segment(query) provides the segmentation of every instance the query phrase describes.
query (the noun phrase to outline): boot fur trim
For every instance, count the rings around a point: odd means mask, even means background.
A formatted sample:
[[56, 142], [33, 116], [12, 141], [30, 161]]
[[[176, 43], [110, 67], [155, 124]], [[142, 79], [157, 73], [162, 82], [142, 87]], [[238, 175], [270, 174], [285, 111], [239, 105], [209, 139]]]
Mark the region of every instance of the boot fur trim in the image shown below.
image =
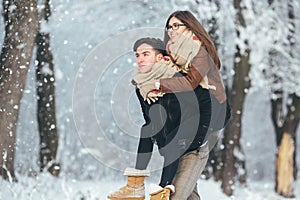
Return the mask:
[[146, 177], [150, 176], [150, 171], [148, 170], [140, 170], [133, 168], [126, 168], [124, 172], [124, 175], [127, 176], [148, 176]]
[[149, 190], [149, 194], [152, 195], [157, 193], [163, 190], [164, 189], [160, 186], [152, 183], [151, 185], [150, 183]]
[[166, 188], [162, 188], [161, 186], [154, 184], [150, 184], [149, 189], [149, 193], [150, 195], [154, 195], [158, 193], [167, 188], [168, 189], [172, 192], [170, 193], [174, 193], [175, 191], [175, 186], [173, 185], [168, 185], [164, 187]]
[[173, 185], [168, 185], [164, 187], [170, 189], [171, 193], [174, 193], [175, 191], [175, 186]]

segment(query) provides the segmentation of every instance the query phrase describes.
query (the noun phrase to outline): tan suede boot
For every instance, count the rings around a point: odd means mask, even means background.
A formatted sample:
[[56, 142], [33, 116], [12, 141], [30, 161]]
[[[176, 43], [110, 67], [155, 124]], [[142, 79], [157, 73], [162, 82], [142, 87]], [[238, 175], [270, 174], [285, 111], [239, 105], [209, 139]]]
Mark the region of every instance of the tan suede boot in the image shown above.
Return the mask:
[[124, 175], [128, 176], [128, 178], [127, 185], [122, 187], [117, 191], [109, 195], [108, 194], [108, 199], [113, 200], [144, 200], [145, 198], [145, 188], [144, 183], [145, 177], [149, 176], [149, 172], [146, 170], [139, 170], [132, 168], [126, 168]]
[[175, 191], [175, 187], [172, 185], [167, 185], [167, 186], [163, 188], [159, 186], [156, 186], [152, 185], [150, 189], [150, 200], [169, 200], [170, 198], [171, 193], [174, 193]]

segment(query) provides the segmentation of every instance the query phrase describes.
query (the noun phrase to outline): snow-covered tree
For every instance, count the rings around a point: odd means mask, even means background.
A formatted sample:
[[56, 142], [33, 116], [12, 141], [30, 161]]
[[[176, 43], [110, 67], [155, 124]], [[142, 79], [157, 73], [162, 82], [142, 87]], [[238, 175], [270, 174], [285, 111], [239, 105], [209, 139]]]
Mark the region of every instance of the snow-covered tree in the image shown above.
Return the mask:
[[222, 152], [221, 173], [222, 188], [224, 193], [232, 196], [234, 188], [234, 184], [237, 179], [242, 183], [246, 183], [244, 153], [240, 141], [242, 130], [242, 117], [245, 98], [250, 85], [249, 72], [251, 68], [249, 61], [251, 49], [249, 45], [249, 41], [245, 32], [248, 28], [244, 17], [242, 1], [240, 0], [234, 0], [233, 3], [235, 11], [235, 29], [236, 33], [234, 61], [234, 74], [231, 88], [229, 94], [230, 103], [232, 108], [232, 120], [225, 129], [224, 136], [222, 143], [224, 148]]
[[22, 97], [24, 87], [29, 65], [31, 58], [37, 32], [38, 24], [37, 2], [33, 0], [21, 0], [17, 1], [13, 0], [3, 1], [3, 16], [5, 24], [5, 35], [0, 60], [0, 142], [0, 176], [11, 181], [16, 181], [14, 170], [14, 163], [16, 139], [16, 131], [19, 109], [20, 101]]
[[37, 96], [37, 115], [40, 139], [40, 158], [39, 160], [40, 170], [43, 171], [45, 167], [49, 172], [55, 176], [58, 176], [60, 169], [59, 165], [56, 161], [56, 157], [58, 146], [58, 138], [56, 117], [55, 90], [55, 80], [54, 71], [53, 56], [50, 45], [50, 37], [48, 21], [51, 14], [50, 0], [44, 0], [39, 7], [41, 8], [39, 14], [40, 18], [39, 23], [39, 31], [36, 38], [37, 54], [35, 64], [36, 68]]
[[299, 66], [299, 59], [295, 56], [299, 48], [296, 44], [297, 37], [296, 16], [295, 9], [296, 11], [300, 4], [295, 1], [281, 1], [270, 0], [257, 4], [245, 1], [244, 4], [247, 9], [246, 20], [251, 28], [247, 32], [252, 51], [250, 61], [253, 66], [250, 73], [250, 77], [253, 90], [260, 90], [269, 97], [271, 108], [271, 117], [274, 127], [276, 137], [277, 151], [276, 155], [275, 188], [276, 192], [286, 197], [293, 197], [293, 192], [292, 186], [297, 173], [296, 158], [295, 154], [296, 144], [296, 133], [299, 122], [300, 115], [299, 104], [299, 88], [300, 83], [299, 78], [300, 71]]
[[[281, 40], [276, 38], [272, 41], [268, 59], [271, 70], [268, 74], [271, 79], [272, 86], [271, 91], [272, 119], [276, 136], [276, 142], [278, 150], [276, 154], [275, 191], [279, 194], [285, 197], [293, 197], [293, 182], [297, 177], [296, 154], [296, 133], [300, 118], [300, 98], [298, 88], [286, 88], [294, 85], [299, 87], [299, 82], [295, 79], [299, 74], [299, 70], [296, 64], [298, 62], [295, 57], [295, 51], [296, 47], [295, 42], [295, 14], [294, 1], [290, 0], [284, 5], [283, 3], [278, 5], [273, 0], [269, 0], [270, 12], [272, 12], [274, 16], [279, 16], [279, 10], [286, 10], [280, 24], [283, 24], [285, 20], [289, 26], [284, 26], [284, 33], [281, 37]], [[279, 28], [276, 23], [273, 23], [270, 30], [278, 32]], [[287, 67], [289, 70], [287, 73], [286, 69]]]

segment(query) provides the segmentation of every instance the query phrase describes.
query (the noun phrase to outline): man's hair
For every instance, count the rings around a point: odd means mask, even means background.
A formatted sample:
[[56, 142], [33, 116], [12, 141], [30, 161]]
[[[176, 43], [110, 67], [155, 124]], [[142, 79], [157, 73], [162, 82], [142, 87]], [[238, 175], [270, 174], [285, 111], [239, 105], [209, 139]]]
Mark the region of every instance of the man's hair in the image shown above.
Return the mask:
[[153, 49], [157, 51], [158, 53], [162, 53], [164, 56], [167, 55], [166, 50], [165, 50], [163, 41], [157, 38], [153, 38], [147, 37], [146, 38], [142, 38], [137, 40], [134, 45], [132, 50], [136, 52], [137, 48], [143, 44], [147, 44], [153, 47]]

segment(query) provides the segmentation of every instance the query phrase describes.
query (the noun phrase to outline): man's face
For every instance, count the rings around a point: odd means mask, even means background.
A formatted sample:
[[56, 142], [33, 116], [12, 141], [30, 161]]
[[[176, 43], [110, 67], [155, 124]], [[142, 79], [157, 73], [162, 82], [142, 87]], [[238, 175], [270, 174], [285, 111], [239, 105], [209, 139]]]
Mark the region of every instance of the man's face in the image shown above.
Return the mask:
[[157, 54], [153, 47], [149, 45], [144, 43], [137, 48], [136, 53], [136, 62], [138, 66], [138, 69], [140, 73], [146, 73], [151, 71], [154, 64], [162, 58], [162, 54]]

